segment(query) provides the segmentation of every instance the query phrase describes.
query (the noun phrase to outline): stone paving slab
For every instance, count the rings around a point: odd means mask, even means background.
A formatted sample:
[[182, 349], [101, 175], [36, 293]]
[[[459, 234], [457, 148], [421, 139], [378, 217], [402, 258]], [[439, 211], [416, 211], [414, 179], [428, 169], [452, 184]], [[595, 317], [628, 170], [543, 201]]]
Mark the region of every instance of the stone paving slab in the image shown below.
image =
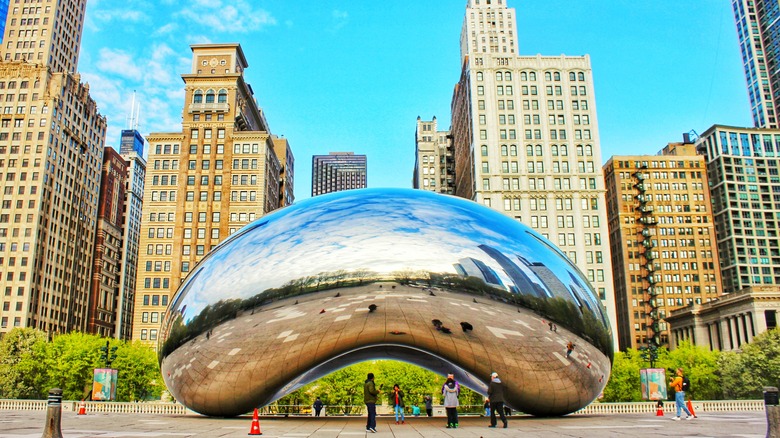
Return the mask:
[[[377, 423], [378, 433], [365, 433], [365, 417], [260, 417], [260, 427], [264, 438], [331, 438], [342, 437], [411, 438], [415, 437], [438, 438], [548, 437], [696, 437], [701, 438], [716, 437], [763, 438], [767, 435], [765, 412], [730, 412], [726, 413], [702, 413], [694, 420], [671, 421], [671, 417], [658, 417], [650, 415], [602, 415], [543, 418], [517, 416], [509, 418], [509, 429], [489, 429], [486, 417], [461, 417], [460, 428], [447, 430], [444, 418], [411, 417], [404, 425], [396, 425], [393, 417], [379, 417]], [[246, 437], [253, 422], [250, 417], [224, 419], [193, 416], [130, 414], [106, 414], [98, 413], [79, 416], [71, 412], [63, 412], [62, 427], [63, 438], [78, 438], [97, 437], [101, 438], [200, 437]], [[45, 416], [44, 411], [1, 411], [0, 416], [0, 438], [38, 438], [42, 435]]]

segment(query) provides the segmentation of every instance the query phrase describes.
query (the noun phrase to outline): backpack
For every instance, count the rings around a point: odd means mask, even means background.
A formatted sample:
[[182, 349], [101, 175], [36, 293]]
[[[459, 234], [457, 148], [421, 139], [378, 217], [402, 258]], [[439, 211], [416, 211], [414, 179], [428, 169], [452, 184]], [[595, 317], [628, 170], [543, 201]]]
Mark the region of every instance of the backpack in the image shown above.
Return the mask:
[[683, 376], [682, 386], [682, 390], [683, 392], [687, 392], [691, 391], [691, 388], [690, 381], [687, 376]]

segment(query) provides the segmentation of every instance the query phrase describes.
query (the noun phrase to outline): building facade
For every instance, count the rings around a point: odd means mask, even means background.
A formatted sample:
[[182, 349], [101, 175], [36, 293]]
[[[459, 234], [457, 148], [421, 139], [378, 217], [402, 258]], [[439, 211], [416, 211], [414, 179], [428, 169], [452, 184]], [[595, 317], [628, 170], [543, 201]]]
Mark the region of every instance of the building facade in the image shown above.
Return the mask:
[[777, 109], [780, 98], [780, 41], [780, 22], [780, 3], [776, 0], [732, 0], [732, 6], [734, 11], [738, 37], [747, 84], [748, 93], [755, 127], [778, 129]]
[[773, 286], [748, 287], [736, 293], [726, 295], [707, 303], [695, 304], [673, 311], [666, 318], [671, 330], [670, 348], [674, 349], [683, 341], [712, 350], [728, 351], [739, 350], [743, 344], [751, 342], [754, 337], [764, 332], [778, 327], [778, 314], [780, 310], [780, 288]]
[[272, 137], [274, 151], [280, 162], [281, 167], [280, 171], [279, 204], [279, 208], [291, 205], [294, 201], [294, 193], [295, 159], [291, 148], [287, 139], [284, 138]]
[[713, 251], [716, 241], [704, 156], [696, 154], [694, 143], [686, 142], [669, 144], [660, 154], [652, 156], [614, 156], [604, 165], [610, 245], [617, 312], [619, 350], [642, 347], [654, 342], [656, 346], [669, 344], [669, 330], [663, 319], [674, 309], [710, 301], [721, 294], [720, 272], [717, 251]]
[[[125, 182], [125, 191], [123, 222], [123, 239], [119, 285], [120, 291], [116, 308], [116, 323], [115, 334], [118, 339], [131, 340], [137, 276], [139, 248], [146, 167], [146, 161], [143, 157], [144, 151], [144, 139], [137, 130], [124, 130], [122, 134], [122, 147], [127, 152], [120, 152], [121, 157], [125, 160], [127, 168], [127, 178]], [[125, 143], [127, 139], [132, 139], [132, 144]], [[133, 133], [127, 136], [128, 131]]]
[[415, 140], [415, 164], [412, 183], [414, 189], [421, 189], [448, 194], [454, 194], [454, 154], [449, 131], [439, 131], [435, 115], [431, 121], [424, 121], [418, 116]]
[[104, 152], [97, 221], [97, 229], [94, 250], [90, 297], [88, 311], [87, 332], [105, 337], [115, 337], [117, 306], [120, 300], [120, 275], [122, 259], [123, 233], [123, 212], [125, 208], [125, 182], [127, 178], [127, 163], [113, 148], [107, 147]]
[[16, 327], [32, 327], [52, 333], [87, 330], [90, 287], [106, 122], [89, 93], [89, 87], [81, 83], [76, 70], [86, 1], [80, 0], [65, 0], [59, 2], [40, 4], [22, 3], [11, 5], [0, 53], [0, 89], [5, 103], [0, 114], [0, 178], [3, 182], [2, 210], [0, 214], [0, 288], [2, 295], [2, 310], [0, 314], [0, 335]]
[[332, 152], [328, 155], [314, 155], [312, 159], [312, 196], [345, 190], [367, 188], [367, 157], [364, 155], [357, 155], [352, 152]]
[[697, 149], [706, 159], [721, 272], [724, 293], [734, 293], [750, 286], [780, 285], [780, 222], [777, 218], [780, 211], [780, 175], [778, 171], [778, 156], [780, 152], [780, 130], [735, 127], [714, 125], [701, 135], [696, 143]]
[[598, 293], [616, 332], [616, 320], [609, 252], [605, 195], [592, 73], [589, 56], [519, 56], [516, 34], [516, 13], [501, 1], [492, 2], [469, 0], [461, 36], [461, 77], [453, 92], [451, 136], [455, 158], [454, 194], [494, 208], [531, 226], [553, 242], [585, 273]]
[[[182, 75], [185, 86], [182, 132], [153, 133], [148, 136], [149, 150], [144, 196], [133, 326], [133, 339], [156, 343], [161, 319], [172, 295], [193, 267], [213, 248], [231, 234], [255, 219], [279, 207], [284, 187], [281, 178], [282, 164], [274, 149], [275, 136], [271, 134], [268, 124], [243, 74], [248, 65], [239, 44], [204, 44], [192, 46], [192, 71]], [[285, 164], [294, 163], [292, 153], [286, 148]], [[294, 175], [292, 166], [283, 169], [287, 175]]]

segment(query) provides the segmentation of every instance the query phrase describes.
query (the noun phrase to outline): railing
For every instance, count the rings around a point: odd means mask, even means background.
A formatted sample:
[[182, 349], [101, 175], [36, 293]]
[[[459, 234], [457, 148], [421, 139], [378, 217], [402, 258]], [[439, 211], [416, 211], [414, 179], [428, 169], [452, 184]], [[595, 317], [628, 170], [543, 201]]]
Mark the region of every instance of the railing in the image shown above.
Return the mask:
[[[194, 413], [178, 403], [144, 402], [139, 403], [119, 402], [94, 402], [90, 401], [85, 403], [87, 413], [155, 414], [160, 415], [185, 415]], [[657, 412], [657, 402], [598, 403], [593, 403], [571, 415], [647, 414]], [[732, 412], [761, 411], [765, 410], [763, 400], [724, 400], [720, 401], [692, 401], [695, 412]], [[259, 409], [260, 415], [279, 416], [311, 416], [313, 410], [310, 405], [269, 405]], [[33, 410], [45, 411], [47, 407], [47, 400], [22, 400], [0, 399], [0, 410], [14, 410], [18, 411]], [[358, 416], [365, 415], [365, 405], [355, 405], [353, 406], [324, 406], [322, 416]], [[480, 415], [484, 413], [482, 406], [459, 406], [459, 413], [463, 415]], [[77, 412], [79, 401], [62, 401], [63, 410]], [[676, 412], [675, 401], [665, 401], [663, 406], [664, 414], [672, 414]], [[377, 406], [379, 415], [392, 415], [392, 406]], [[444, 408], [437, 404], [434, 408], [434, 415], [443, 416]], [[406, 416], [411, 415], [411, 406], [407, 406]], [[426, 415], [424, 406], [420, 406], [422, 416]]]

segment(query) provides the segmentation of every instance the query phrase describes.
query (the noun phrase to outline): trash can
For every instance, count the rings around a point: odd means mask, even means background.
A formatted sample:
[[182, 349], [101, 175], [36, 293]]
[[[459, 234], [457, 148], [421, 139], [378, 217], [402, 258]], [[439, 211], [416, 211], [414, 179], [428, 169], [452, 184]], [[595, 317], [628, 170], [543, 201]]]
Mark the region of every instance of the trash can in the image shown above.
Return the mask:
[[764, 402], [767, 419], [767, 438], [776, 437], [780, 436], [780, 409], [779, 392], [777, 387], [764, 387], [763, 396], [764, 394]]

